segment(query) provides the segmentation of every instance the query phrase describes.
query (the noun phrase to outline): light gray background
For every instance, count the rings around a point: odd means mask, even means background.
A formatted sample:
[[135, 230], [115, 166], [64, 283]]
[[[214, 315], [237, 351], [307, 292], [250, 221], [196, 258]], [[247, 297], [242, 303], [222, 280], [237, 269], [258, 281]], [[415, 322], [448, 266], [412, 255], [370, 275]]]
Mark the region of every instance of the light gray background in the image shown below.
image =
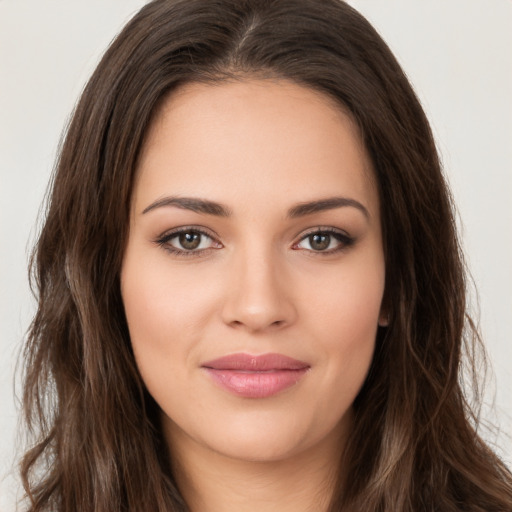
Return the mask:
[[[490, 386], [487, 401], [494, 409], [485, 407], [485, 417], [502, 428], [498, 438], [488, 437], [508, 463], [512, 463], [512, 341], [512, 26], [512, 0], [351, 0], [352, 4], [370, 19], [387, 41], [407, 72], [431, 120], [458, 207], [465, 251], [479, 292], [482, 328], [497, 383]], [[0, 0], [0, 411], [0, 512], [15, 510], [15, 499], [19, 489], [12, 468], [18, 436], [16, 403], [13, 397], [14, 368], [21, 341], [34, 309], [26, 276], [28, 251], [37, 231], [36, 219], [53, 163], [62, 129], [85, 82], [109, 42], [135, 11], [146, 2], [139, 0]]]

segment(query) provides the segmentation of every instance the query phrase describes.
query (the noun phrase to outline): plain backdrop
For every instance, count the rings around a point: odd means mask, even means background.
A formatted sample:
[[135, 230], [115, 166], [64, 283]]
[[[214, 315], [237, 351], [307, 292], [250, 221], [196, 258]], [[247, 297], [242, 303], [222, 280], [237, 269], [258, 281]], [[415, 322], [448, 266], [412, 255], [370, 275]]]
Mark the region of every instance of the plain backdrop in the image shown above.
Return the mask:
[[[502, 429], [498, 436], [485, 435], [509, 464], [512, 460], [512, 341], [512, 41], [512, 0], [352, 0], [353, 4], [374, 24], [395, 53], [413, 84], [430, 118], [458, 209], [465, 251], [479, 295], [481, 324], [495, 378], [488, 391], [484, 416]], [[37, 232], [36, 220], [51, 171], [62, 130], [86, 80], [111, 39], [145, 1], [138, 0], [0, 0], [0, 405], [0, 511], [13, 512], [19, 488], [13, 467], [20, 435], [17, 422], [17, 402], [14, 397], [14, 370], [22, 339], [34, 310], [34, 301], [29, 290], [26, 270], [29, 251]]]

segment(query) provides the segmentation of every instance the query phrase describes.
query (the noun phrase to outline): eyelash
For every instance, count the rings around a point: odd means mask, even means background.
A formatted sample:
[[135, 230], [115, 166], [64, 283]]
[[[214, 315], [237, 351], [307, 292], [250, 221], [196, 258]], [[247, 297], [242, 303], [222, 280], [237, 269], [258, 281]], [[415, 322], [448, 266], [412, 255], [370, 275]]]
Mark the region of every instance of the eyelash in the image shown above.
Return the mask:
[[[199, 257], [205, 255], [211, 251], [221, 247], [210, 247], [205, 249], [195, 250], [183, 250], [169, 245], [170, 241], [182, 234], [193, 233], [215, 240], [215, 237], [211, 234], [200, 228], [194, 227], [183, 227], [164, 234], [154, 241], [154, 242], [168, 252], [176, 256], [195, 257]], [[220, 242], [216, 242], [221, 246]]]
[[357, 240], [344, 232], [330, 227], [317, 227], [302, 235], [299, 241], [292, 246], [296, 251], [301, 249], [295, 249], [298, 245], [313, 235], [326, 235], [336, 239], [339, 243], [339, 245], [333, 249], [319, 251], [309, 250], [314, 255], [326, 256], [341, 252], [352, 246], [355, 242]]
[[[171, 231], [162, 235], [155, 240], [155, 243], [168, 252], [176, 256], [195, 257], [199, 257], [204, 256], [213, 250], [222, 248], [222, 244], [215, 239], [211, 234], [200, 228], [194, 227], [183, 227]], [[326, 235], [335, 238], [340, 244], [333, 249], [319, 251], [309, 250], [313, 255], [326, 256], [334, 254], [345, 250], [354, 244], [356, 239], [339, 230], [329, 227], [317, 227], [302, 235], [299, 241], [293, 244], [292, 249], [299, 250], [298, 245], [313, 235]], [[197, 234], [212, 239], [213, 242], [219, 245], [219, 247], [210, 247], [198, 250], [185, 250], [179, 249], [169, 244], [170, 241], [182, 234]]]

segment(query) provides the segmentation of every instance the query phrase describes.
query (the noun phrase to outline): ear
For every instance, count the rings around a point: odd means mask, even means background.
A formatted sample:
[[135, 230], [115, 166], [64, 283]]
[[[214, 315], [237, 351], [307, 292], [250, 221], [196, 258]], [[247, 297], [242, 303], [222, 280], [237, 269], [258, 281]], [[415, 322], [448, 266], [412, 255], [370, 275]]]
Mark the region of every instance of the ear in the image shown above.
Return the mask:
[[378, 322], [378, 326], [381, 327], [387, 327], [389, 324], [389, 317], [388, 313], [385, 308], [382, 308], [379, 317]]

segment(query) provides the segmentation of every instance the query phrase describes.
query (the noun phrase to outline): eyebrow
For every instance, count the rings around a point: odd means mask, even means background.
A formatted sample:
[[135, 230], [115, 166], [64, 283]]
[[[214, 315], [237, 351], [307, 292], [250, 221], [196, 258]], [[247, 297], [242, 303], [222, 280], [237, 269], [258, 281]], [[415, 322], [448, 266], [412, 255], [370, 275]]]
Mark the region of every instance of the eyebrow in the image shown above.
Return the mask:
[[[227, 207], [219, 203], [204, 199], [196, 198], [171, 196], [158, 199], [143, 210], [142, 214], [145, 214], [155, 209], [163, 207], [171, 206], [204, 214], [222, 217], [228, 217], [232, 215], [232, 211]], [[329, 198], [306, 202], [297, 204], [288, 210], [287, 217], [292, 218], [297, 218], [328, 210], [344, 207], [352, 207], [359, 210], [368, 218], [370, 217], [369, 213], [365, 206], [358, 201], [350, 198], [342, 197], [333, 197]]]
[[369, 213], [365, 206], [358, 201], [350, 198], [342, 197], [333, 197], [314, 201], [301, 203], [291, 208], [288, 212], [288, 217], [293, 218], [297, 218], [315, 213], [338, 208], [343, 207], [352, 207], [359, 210], [368, 218], [370, 217]]
[[143, 210], [142, 214], [145, 214], [155, 209], [162, 207], [173, 206], [181, 209], [190, 210], [199, 213], [223, 217], [229, 217], [231, 213], [230, 209], [224, 206], [219, 203], [203, 199], [184, 197], [165, 197], [154, 202]]

